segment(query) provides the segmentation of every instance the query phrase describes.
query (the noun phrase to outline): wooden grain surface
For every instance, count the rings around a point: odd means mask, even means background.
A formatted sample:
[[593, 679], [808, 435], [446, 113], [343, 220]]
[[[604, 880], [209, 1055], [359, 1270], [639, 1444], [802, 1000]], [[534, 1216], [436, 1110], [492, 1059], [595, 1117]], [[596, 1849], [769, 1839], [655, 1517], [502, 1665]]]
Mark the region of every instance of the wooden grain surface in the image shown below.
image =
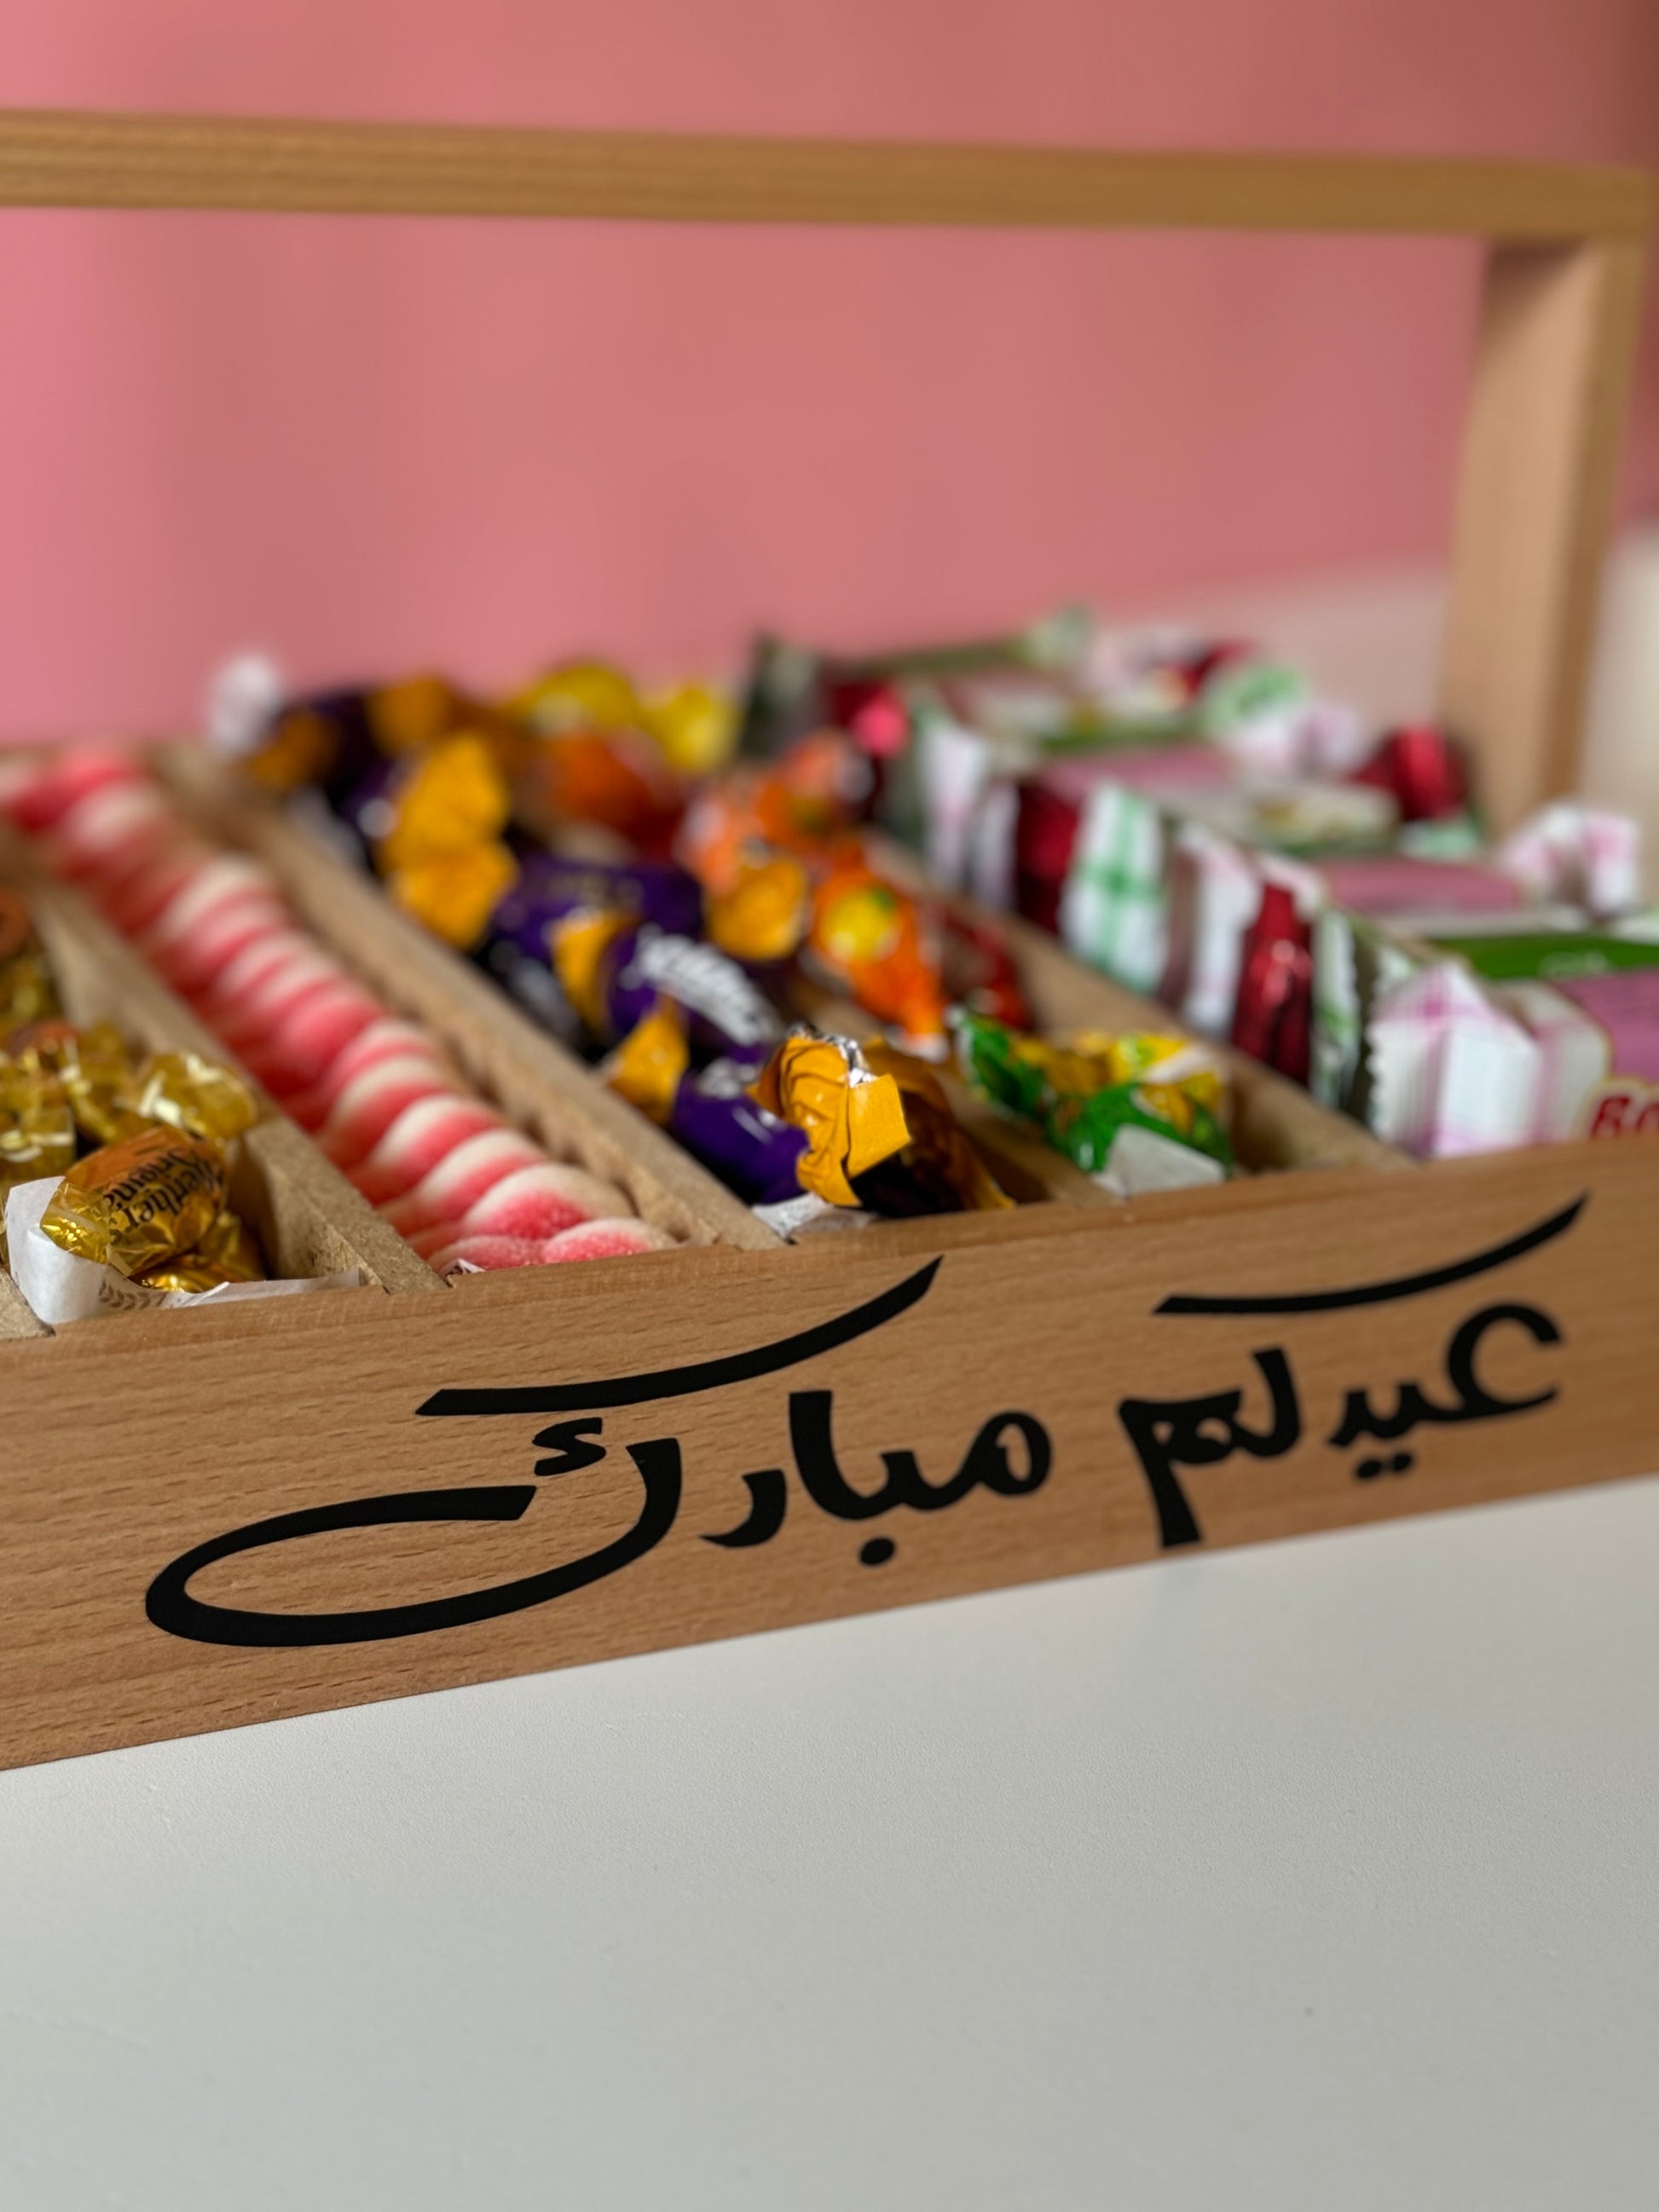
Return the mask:
[[1509, 829], [1545, 799], [1573, 791], [1579, 769], [1586, 690], [1594, 642], [1603, 553], [1611, 523], [1638, 329], [1645, 255], [1638, 243], [1602, 241], [1568, 248], [1518, 247], [1493, 252], [1488, 263], [1462, 462], [1439, 711], [1479, 759], [1480, 797], [1496, 828]]
[[[1033, 1206], [961, 1243], [922, 1223], [908, 1256], [843, 1239], [832, 1249], [738, 1253], [706, 1248], [467, 1281], [446, 1297], [295, 1301], [283, 1310], [150, 1315], [0, 1350], [8, 1440], [7, 1544], [0, 1553], [0, 1759], [31, 1760], [1170, 1554], [1131, 1427], [1135, 1402], [1188, 1429], [1173, 1470], [1201, 1547], [1239, 1543], [1650, 1471], [1659, 1463], [1659, 1405], [1648, 1385], [1658, 1312], [1659, 1140], [1644, 1138], [1424, 1170], [1412, 1176], [1324, 1174], [1260, 1182], [1102, 1210]], [[390, 1522], [323, 1530], [210, 1562], [185, 1586], [191, 1598], [236, 1613], [347, 1615], [337, 1642], [224, 1646], [150, 1620], [145, 1594], [182, 1553], [274, 1516], [414, 1493], [507, 1490], [514, 1520]], [[513, 1610], [381, 1636], [362, 1615], [397, 1606], [464, 1605], [471, 1594], [575, 1566], [573, 1585]], [[890, 1317], [793, 1361], [735, 1375], [673, 1372], [753, 1354], [884, 1301]], [[1005, 1425], [1009, 1482], [989, 1487], [973, 1440], [1016, 1413], [1039, 1431], [1049, 1472], [1020, 1496], [1030, 1448]], [[1385, 1438], [1337, 1442], [1351, 1392], [1388, 1427], [1403, 1388], [1438, 1408]], [[659, 1515], [638, 1554], [582, 1583], [579, 1565], [637, 1529], [648, 1496]], [[769, 1540], [742, 1548], [717, 1544], [769, 1499], [782, 1517]], [[1187, 1312], [1177, 1302], [1217, 1297], [1300, 1302], [1292, 1311]], [[438, 1392], [532, 1393], [497, 1407], [426, 1412]], [[825, 1420], [844, 1491], [806, 1476]], [[1273, 1437], [1273, 1359], [1296, 1421]], [[1230, 1418], [1268, 1448], [1226, 1450]], [[1453, 1346], [1477, 1339], [1461, 1383]]]
[[697, 137], [40, 110], [0, 111], [0, 204], [754, 222], [1056, 228], [1155, 227], [1242, 230], [1452, 234], [1530, 240], [1638, 236], [1648, 221], [1650, 185], [1639, 172], [1535, 163], [1249, 154], [1113, 153], [1068, 149]]

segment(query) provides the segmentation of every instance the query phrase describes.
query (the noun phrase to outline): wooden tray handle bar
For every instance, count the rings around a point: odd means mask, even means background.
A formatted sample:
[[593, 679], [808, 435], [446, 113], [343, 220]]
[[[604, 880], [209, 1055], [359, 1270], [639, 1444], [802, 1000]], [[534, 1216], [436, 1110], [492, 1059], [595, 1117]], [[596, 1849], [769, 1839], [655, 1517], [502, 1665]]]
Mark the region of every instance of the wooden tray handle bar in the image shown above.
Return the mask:
[[1119, 153], [1071, 149], [546, 131], [24, 109], [0, 111], [0, 205], [850, 225], [1173, 228], [1471, 235], [1521, 242], [1642, 237], [1649, 220], [1647, 181], [1633, 170], [1500, 161], [1251, 154]]

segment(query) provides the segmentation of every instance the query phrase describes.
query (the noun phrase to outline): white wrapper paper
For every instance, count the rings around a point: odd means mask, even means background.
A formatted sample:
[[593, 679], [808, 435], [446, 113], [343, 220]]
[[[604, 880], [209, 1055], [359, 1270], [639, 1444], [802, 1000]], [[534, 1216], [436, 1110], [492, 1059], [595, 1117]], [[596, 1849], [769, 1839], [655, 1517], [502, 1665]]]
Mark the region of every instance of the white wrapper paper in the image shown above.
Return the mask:
[[63, 1249], [44, 1233], [39, 1224], [62, 1178], [52, 1176], [15, 1186], [7, 1195], [5, 1216], [10, 1271], [20, 1291], [39, 1319], [52, 1328], [76, 1321], [142, 1310], [222, 1305], [252, 1298], [358, 1285], [362, 1279], [362, 1270], [355, 1267], [314, 1278], [225, 1285], [202, 1293], [161, 1292], [128, 1279], [115, 1268]]

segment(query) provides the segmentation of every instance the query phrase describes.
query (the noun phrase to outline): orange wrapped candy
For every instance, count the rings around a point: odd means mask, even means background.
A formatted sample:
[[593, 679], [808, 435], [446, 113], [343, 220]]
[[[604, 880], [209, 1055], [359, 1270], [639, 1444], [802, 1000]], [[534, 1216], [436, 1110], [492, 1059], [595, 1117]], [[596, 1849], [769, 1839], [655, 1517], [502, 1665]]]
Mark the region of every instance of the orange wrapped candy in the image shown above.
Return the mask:
[[812, 963], [877, 1021], [896, 1028], [909, 1048], [925, 1056], [943, 1057], [946, 1048], [946, 1006], [938, 951], [916, 900], [877, 875], [860, 858], [837, 867], [820, 883], [815, 894], [808, 945]]

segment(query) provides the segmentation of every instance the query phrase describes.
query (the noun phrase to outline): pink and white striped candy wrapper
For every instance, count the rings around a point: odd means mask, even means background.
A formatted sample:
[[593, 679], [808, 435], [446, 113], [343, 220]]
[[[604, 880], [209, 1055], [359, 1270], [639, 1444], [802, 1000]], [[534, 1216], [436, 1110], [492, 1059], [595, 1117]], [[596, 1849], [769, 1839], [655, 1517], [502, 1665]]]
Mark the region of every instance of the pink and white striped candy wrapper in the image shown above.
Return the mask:
[[1448, 961], [1427, 964], [1376, 999], [1367, 1030], [1372, 1085], [1371, 1127], [1385, 1140], [1419, 1157], [1448, 1158], [1510, 1148], [1528, 1143], [1538, 1122], [1545, 1054], [1538, 1040], [1491, 997], [1462, 963]]

